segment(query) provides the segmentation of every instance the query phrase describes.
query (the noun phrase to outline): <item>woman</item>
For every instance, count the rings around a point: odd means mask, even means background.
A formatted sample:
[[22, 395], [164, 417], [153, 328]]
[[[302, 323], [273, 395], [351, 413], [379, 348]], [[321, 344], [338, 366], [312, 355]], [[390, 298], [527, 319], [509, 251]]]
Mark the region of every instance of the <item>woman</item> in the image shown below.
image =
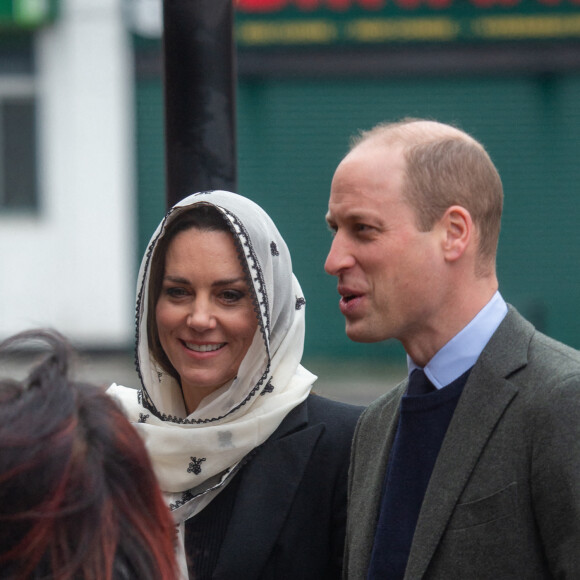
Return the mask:
[[304, 297], [293, 273], [288, 248], [268, 215], [258, 205], [234, 193], [215, 191], [195, 194], [183, 200], [170, 211], [154, 234], [140, 270], [137, 309], [137, 366], [143, 386], [139, 392], [115, 385], [108, 391], [119, 399], [146, 442], [159, 480], [179, 526], [182, 575], [201, 580], [212, 578], [274, 579], [289, 578], [311, 579], [340, 578], [341, 571], [346, 509], [346, 482], [352, 434], [361, 409], [309, 394], [316, 377], [301, 366], [304, 336]]
[[38, 345], [39, 341], [50, 348], [45, 360], [34, 367], [25, 381], [0, 379], [0, 579], [114, 580], [153, 580], [178, 578], [174, 552], [174, 523], [161, 495], [144, 446], [119, 408], [99, 387], [73, 382], [67, 378], [69, 347], [60, 335], [43, 331], [31, 331], [15, 336], [0, 345], [0, 353], [14, 355], [13, 347]]

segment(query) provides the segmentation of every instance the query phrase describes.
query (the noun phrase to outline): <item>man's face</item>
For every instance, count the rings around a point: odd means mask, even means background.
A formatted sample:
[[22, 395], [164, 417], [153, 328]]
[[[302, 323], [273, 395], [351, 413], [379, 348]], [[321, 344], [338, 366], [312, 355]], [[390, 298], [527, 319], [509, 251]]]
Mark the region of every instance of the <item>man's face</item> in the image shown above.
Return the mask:
[[414, 211], [402, 197], [405, 163], [401, 148], [365, 142], [354, 149], [341, 163], [336, 171], [332, 182], [327, 221], [335, 234], [325, 266], [326, 272], [337, 277], [341, 311], [346, 319], [346, 332], [349, 338], [358, 342], [375, 342], [393, 338], [399, 339], [402, 343], [419, 338], [429, 327], [438, 303], [442, 299], [441, 268], [442, 260], [441, 247], [442, 231], [437, 223], [431, 231], [422, 232], [417, 229]]

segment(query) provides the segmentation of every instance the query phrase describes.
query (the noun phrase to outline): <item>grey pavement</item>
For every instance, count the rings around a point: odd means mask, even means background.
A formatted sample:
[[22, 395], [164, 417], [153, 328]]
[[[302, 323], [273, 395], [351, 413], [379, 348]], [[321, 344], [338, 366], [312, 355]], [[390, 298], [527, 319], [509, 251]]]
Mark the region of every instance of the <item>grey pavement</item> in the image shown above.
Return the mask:
[[[396, 385], [407, 374], [403, 361], [399, 366], [388, 363], [382, 364], [373, 360], [339, 360], [318, 359], [303, 362], [305, 366], [319, 377], [313, 388], [314, 392], [332, 399], [355, 404], [366, 405]], [[130, 387], [138, 388], [140, 384], [134, 365], [134, 354], [129, 352], [114, 352], [112, 353], [80, 353], [73, 369], [73, 375], [76, 379], [107, 386], [114, 382]], [[21, 376], [28, 364], [26, 360], [8, 361], [0, 361], [0, 376]]]
[[365, 406], [398, 384], [407, 375], [405, 360], [398, 365], [390, 363], [382, 363], [372, 360], [356, 360], [315, 360], [306, 362], [305, 366], [319, 377], [313, 388], [314, 392], [332, 399]]

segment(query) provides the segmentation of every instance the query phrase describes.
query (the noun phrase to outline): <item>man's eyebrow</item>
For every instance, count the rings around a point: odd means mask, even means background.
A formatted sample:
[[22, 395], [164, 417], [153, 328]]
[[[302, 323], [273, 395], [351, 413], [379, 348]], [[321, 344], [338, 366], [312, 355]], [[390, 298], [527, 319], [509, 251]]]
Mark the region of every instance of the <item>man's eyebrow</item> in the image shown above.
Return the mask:
[[[358, 210], [354, 210], [351, 212], [346, 212], [340, 217], [344, 221], [350, 222], [357, 221], [365, 221], [371, 219], [376, 216], [371, 212], [362, 212]], [[334, 223], [334, 220], [327, 213], [326, 221], [330, 223], [330, 222]]]

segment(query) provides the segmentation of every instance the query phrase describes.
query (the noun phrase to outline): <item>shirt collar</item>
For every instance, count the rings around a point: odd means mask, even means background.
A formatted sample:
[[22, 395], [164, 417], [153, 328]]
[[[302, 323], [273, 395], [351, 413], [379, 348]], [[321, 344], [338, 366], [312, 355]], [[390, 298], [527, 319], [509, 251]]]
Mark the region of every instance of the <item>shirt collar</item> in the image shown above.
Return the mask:
[[[452, 382], [473, 366], [488, 342], [506, 315], [508, 310], [507, 305], [497, 290], [490, 300], [467, 325], [437, 352], [424, 368], [425, 374], [437, 389], [441, 389]], [[409, 374], [416, 368], [421, 368], [407, 355], [408, 370]]]

